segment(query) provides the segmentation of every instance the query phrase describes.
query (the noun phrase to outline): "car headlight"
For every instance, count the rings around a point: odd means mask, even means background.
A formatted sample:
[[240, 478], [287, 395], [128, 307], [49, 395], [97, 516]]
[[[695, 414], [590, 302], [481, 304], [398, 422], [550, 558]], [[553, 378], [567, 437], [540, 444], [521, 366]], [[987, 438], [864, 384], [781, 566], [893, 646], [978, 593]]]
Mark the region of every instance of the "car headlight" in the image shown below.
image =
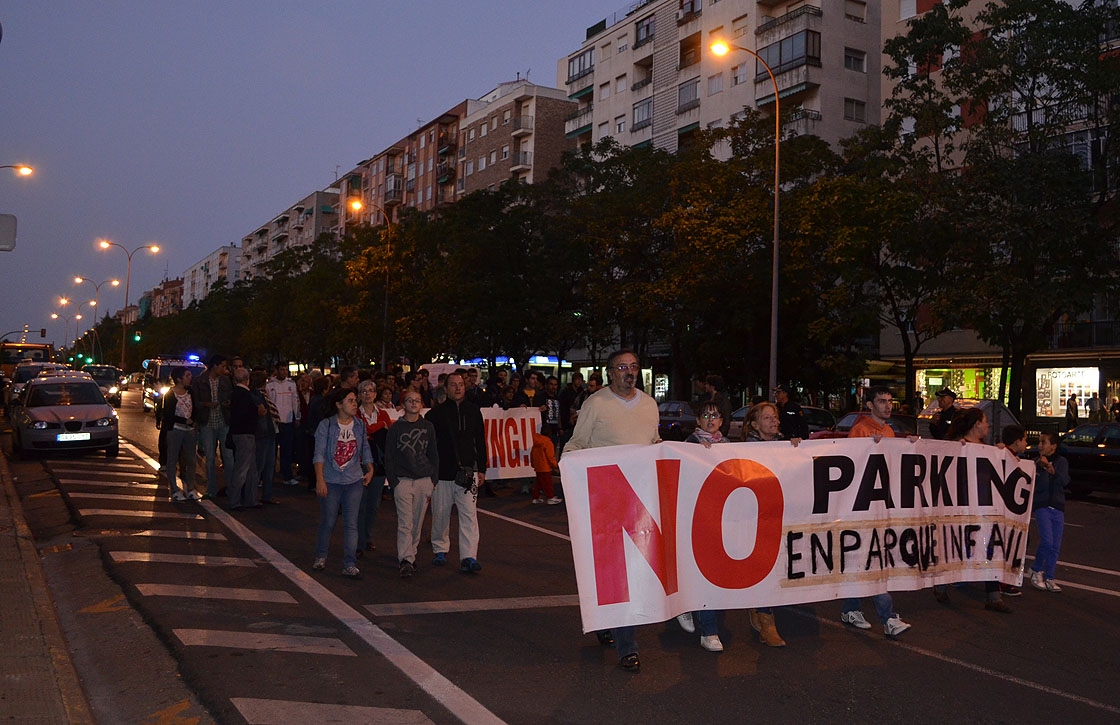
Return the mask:
[[43, 430], [48, 428], [49, 424], [45, 421], [35, 421], [31, 423], [30, 428], [37, 430]]
[[119, 388], [117, 386], [113, 386], [109, 388], [109, 393], [110, 395], [114, 395], [118, 393], [119, 392]]
[[169, 392], [171, 388], [168, 386], [163, 386], [161, 387], [160, 387], [158, 392], [160, 396], [164, 396], [165, 395]]
[[92, 424], [93, 426], [98, 427], [108, 427], [112, 426], [114, 421], [111, 417], [107, 417], [96, 420]]

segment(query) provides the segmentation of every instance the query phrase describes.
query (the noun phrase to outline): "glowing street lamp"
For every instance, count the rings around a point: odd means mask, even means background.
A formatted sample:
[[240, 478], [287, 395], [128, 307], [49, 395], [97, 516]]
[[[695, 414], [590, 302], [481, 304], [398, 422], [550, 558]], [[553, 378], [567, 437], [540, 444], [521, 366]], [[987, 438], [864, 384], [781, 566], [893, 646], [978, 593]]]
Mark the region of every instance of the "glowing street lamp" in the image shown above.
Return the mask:
[[29, 176], [34, 173], [34, 169], [29, 166], [21, 164], [14, 165], [0, 165], [0, 169], [8, 168], [13, 169], [16, 174], [20, 176]]
[[773, 210], [773, 251], [772, 266], [771, 327], [769, 358], [769, 376], [768, 385], [771, 395], [777, 384], [777, 357], [779, 265], [779, 202], [780, 180], [780, 151], [781, 131], [779, 89], [772, 69], [755, 51], [717, 39], [710, 46], [712, 53], [721, 57], [733, 50], [743, 51], [754, 57], [766, 70], [773, 86], [774, 96], [774, 116], [775, 122], [774, 157]]
[[122, 325], [121, 352], [120, 366], [123, 371], [126, 365], [125, 357], [126, 345], [127, 321], [130, 285], [131, 263], [133, 255], [141, 249], [147, 249], [154, 254], [160, 252], [160, 246], [153, 244], [141, 245], [131, 250], [117, 243], [103, 239], [98, 242], [101, 249], [108, 249], [113, 246], [119, 248], [127, 254], [125, 302], [121, 317]]
[[[388, 262], [391, 249], [391, 220], [385, 209], [371, 200], [370, 205], [379, 211], [385, 219], [386, 231], [385, 237], [386, 241], [386, 268], [384, 290], [383, 325], [382, 346], [381, 354], [382, 370], [388, 371], [387, 350], [388, 322], [389, 292], [389, 269]], [[363, 201], [356, 197], [351, 197], [347, 202], [350, 209], [357, 215], [363, 208]]]

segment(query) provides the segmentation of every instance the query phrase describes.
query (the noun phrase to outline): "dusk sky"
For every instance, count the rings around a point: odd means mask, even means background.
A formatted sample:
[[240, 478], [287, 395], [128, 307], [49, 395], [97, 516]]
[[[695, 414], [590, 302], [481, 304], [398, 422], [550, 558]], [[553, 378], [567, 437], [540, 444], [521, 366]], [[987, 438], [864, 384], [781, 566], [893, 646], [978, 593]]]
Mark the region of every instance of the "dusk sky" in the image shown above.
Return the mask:
[[48, 328], [47, 340], [64, 343], [63, 322], [49, 320], [62, 294], [83, 302], [93, 298], [93, 285], [74, 286], [73, 276], [122, 279], [120, 288], [101, 287], [100, 306], [110, 313], [123, 306], [126, 256], [120, 249], [98, 250], [97, 240], [104, 237], [130, 249], [153, 242], [163, 248], [157, 256], [137, 251], [132, 263], [131, 303], [166, 277], [177, 277], [220, 245], [235, 243], [262, 223], [465, 98], [476, 98], [519, 74], [540, 85], [556, 86], [556, 62], [578, 48], [588, 27], [623, 7], [621, 0], [531, 0], [525, 3], [490, 0], [336, 0], [332, 2], [78, 0], [0, 0], [0, 165], [26, 163], [36, 169], [28, 179], [0, 169], [0, 212], [18, 216], [17, 249], [0, 253], [0, 334], [24, 326]]

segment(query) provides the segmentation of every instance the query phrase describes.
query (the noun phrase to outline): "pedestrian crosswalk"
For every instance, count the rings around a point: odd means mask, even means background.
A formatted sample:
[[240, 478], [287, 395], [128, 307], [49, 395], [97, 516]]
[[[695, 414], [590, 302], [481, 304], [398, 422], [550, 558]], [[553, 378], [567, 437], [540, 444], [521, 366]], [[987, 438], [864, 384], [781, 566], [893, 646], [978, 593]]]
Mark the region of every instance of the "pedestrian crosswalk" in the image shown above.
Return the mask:
[[[317, 672], [323, 658], [349, 660], [374, 652], [405, 675], [464, 722], [501, 722], [495, 716], [394, 641], [359, 612], [345, 604], [304, 571], [279, 555], [234, 517], [211, 502], [170, 503], [167, 483], [155, 473], [155, 462], [133, 446], [124, 443], [121, 457], [113, 461], [70, 459], [48, 463], [61, 489], [85, 524], [101, 529], [105, 556], [142, 599], [163, 614], [172, 640], [188, 650], [228, 652], [234, 656], [311, 657], [298, 671]], [[337, 705], [325, 700], [324, 693], [316, 691], [312, 702], [293, 699], [280, 680], [272, 699], [256, 687], [237, 693], [236, 680], [218, 675], [207, 687], [230, 690], [229, 701], [246, 722], [337, 722], [432, 723], [424, 711], [354, 704], [352, 688], [342, 688]], [[334, 627], [308, 625], [309, 607], [335, 622]], [[221, 615], [199, 619], [199, 611], [212, 611]]]

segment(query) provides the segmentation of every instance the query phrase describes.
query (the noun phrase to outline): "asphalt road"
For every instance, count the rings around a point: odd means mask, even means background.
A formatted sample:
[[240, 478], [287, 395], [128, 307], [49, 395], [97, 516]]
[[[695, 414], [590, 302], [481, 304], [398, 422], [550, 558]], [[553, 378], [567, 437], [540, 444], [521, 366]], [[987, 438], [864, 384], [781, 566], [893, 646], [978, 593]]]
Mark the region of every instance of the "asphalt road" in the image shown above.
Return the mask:
[[[619, 670], [615, 655], [581, 632], [564, 506], [534, 506], [514, 488], [480, 502], [482, 573], [463, 576], [456, 567], [434, 568], [424, 542], [415, 578], [399, 580], [395, 557], [395, 516], [391, 499], [383, 501], [375, 537], [377, 551], [360, 560], [363, 580], [341, 578], [338, 531], [326, 572], [311, 572], [319, 504], [304, 487], [276, 487], [281, 505], [231, 515], [212, 503], [172, 505], [150, 469], [156, 441], [151, 415], [139, 413], [134, 394], [126, 393], [121, 432], [131, 443], [116, 462], [95, 455], [14, 464], [25, 501], [60, 501], [69, 520], [41, 527], [45, 561], [71, 575], [51, 577], [60, 609], [87, 601], [81, 568], [65, 563], [82, 555], [85, 570], [100, 564], [116, 585], [102, 593], [108, 609], [143, 620], [157, 635], [163, 651], [152, 652], [100, 643], [102, 653], [130, 662], [138, 687], [171, 677], [188, 693], [162, 692], [181, 717], [202, 711], [220, 722], [366, 721], [371, 722], [771, 722], [1120, 721], [1120, 646], [1120, 552], [1114, 543], [1120, 520], [1114, 495], [1070, 503], [1058, 580], [1065, 591], [1055, 594], [1026, 589], [1009, 616], [984, 611], [982, 586], [953, 589], [949, 608], [936, 603], [930, 591], [895, 593], [896, 608], [914, 627], [893, 642], [876, 629], [858, 632], [839, 623], [839, 602], [784, 608], [775, 615], [788, 647], [770, 650], [757, 642], [742, 611], [724, 612], [719, 626], [726, 652], [710, 654], [673, 622], [638, 629], [643, 671], [636, 675]], [[91, 617], [62, 612], [61, 619], [89, 623]]]

